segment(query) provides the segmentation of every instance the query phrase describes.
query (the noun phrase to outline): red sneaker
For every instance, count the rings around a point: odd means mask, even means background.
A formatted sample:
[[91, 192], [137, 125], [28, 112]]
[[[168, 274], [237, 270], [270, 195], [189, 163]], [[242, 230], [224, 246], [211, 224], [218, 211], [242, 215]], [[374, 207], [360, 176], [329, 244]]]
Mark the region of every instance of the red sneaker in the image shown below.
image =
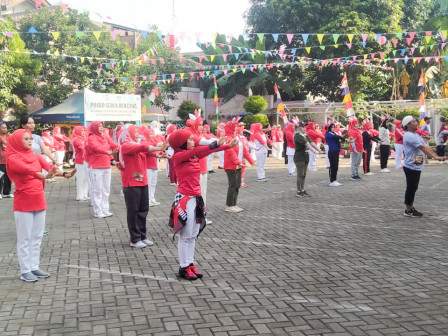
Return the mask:
[[179, 268], [179, 272], [178, 276], [187, 280], [196, 280], [197, 278], [197, 277], [193, 272], [190, 267], [191, 266], [188, 266], [184, 268]]
[[197, 278], [202, 278], [203, 276], [204, 275], [197, 271], [197, 270], [194, 264], [192, 262], [189, 266], [190, 270], [194, 273], [194, 276], [195, 274]]
[[240, 187], [242, 188], [246, 188], [249, 186], [247, 184], [243, 183], [242, 183]]

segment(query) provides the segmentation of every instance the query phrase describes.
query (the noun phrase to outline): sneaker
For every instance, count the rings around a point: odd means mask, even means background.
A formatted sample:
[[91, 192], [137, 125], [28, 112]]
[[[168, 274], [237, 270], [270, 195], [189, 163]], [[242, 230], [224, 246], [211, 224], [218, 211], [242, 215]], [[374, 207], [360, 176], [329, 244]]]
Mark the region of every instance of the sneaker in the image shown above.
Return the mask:
[[206, 220], [206, 225], [212, 224], [213, 222], [211, 220], [207, 219]]
[[0, 193], [0, 201], [2, 199], [2, 195]]
[[7, 195], [3, 195], [3, 198], [12, 198], [15, 196], [13, 194], [9, 194]]
[[148, 239], [143, 239], [145, 240], [140, 241], [147, 246], [151, 246], [154, 245], [154, 242]]
[[336, 187], [342, 185], [340, 184], [336, 181], [334, 181], [330, 183], [329, 186], [332, 187]]
[[257, 179], [258, 182], [266, 182], [269, 180], [265, 178], [261, 178], [263, 179]]
[[403, 215], [407, 217], [420, 218], [424, 215], [418, 211], [414, 208], [410, 211], [405, 210], [403, 214]]
[[150, 202], [149, 205], [151, 207], [160, 205], [160, 202], [152, 201], [154, 202]]
[[390, 173], [390, 170], [386, 168], [382, 169], [381, 168], [381, 173]]
[[147, 246], [146, 244], [141, 241], [139, 241], [135, 243], [130, 242], [130, 246], [132, 247], [139, 248], [143, 248]]
[[365, 176], [369, 176], [376, 175], [372, 172], [367, 172], [369, 173], [364, 173]]
[[239, 186], [242, 188], [246, 188], [249, 186], [247, 184], [243, 183]]
[[227, 206], [225, 210], [226, 212], [237, 213], [241, 211], [242, 210], [237, 210], [239, 209], [233, 206], [231, 207]]
[[215, 173], [214, 170], [209, 170], [208, 173], [210, 174]]
[[339, 181], [336, 181], [337, 185], [338, 186], [342, 186], [344, 184], [337, 182]]
[[179, 267], [179, 271], [178, 276], [187, 280], [196, 280], [197, 278], [197, 277], [193, 272], [190, 267], [191, 266], [186, 266], [188, 267], [180, 268]]
[[224, 169], [224, 167], [220, 166], [218, 166], [218, 169]]
[[357, 181], [357, 179], [358, 181], [357, 176], [351, 176], [351, 180]]
[[48, 235], [48, 231], [46, 230], [44, 230], [43, 233], [43, 235]]
[[198, 279], [199, 277], [199, 279], [203, 277], [203, 276], [204, 275], [197, 271], [197, 270], [194, 264], [192, 262], [189, 266], [190, 270], [195, 274]]
[[178, 184], [176, 183], [170, 183], [171, 186], [176, 186]]
[[244, 211], [244, 209], [237, 206], [234, 206], [234, 209], [235, 207], [238, 211], [242, 212], [240, 211]]
[[292, 177], [296, 177], [297, 175], [293, 173], [294, 174], [289, 173], [289, 176]]
[[302, 192], [301, 191], [297, 191], [296, 196], [297, 197], [303, 197], [304, 196]]
[[94, 217], [97, 218], [105, 218], [106, 216], [102, 213], [97, 213], [99, 214], [94, 214]]
[[311, 197], [312, 196], [308, 194], [306, 190], [302, 190], [302, 195], [307, 197]]
[[27, 273], [25, 273], [21, 274], [20, 279], [26, 282], [34, 282], [38, 281], [38, 277], [33, 274], [34, 273], [29, 272]]
[[103, 213], [105, 217], [109, 217], [113, 216], [113, 213], [109, 212], [103, 212]]
[[50, 275], [50, 273], [45, 272], [38, 269], [30, 272], [38, 278], [48, 278]]

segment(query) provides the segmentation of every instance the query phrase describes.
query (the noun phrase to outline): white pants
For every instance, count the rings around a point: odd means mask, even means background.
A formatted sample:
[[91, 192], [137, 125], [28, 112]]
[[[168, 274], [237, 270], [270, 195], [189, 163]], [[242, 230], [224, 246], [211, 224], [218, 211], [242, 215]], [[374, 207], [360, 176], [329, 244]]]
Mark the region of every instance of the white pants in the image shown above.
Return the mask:
[[207, 185], [208, 174], [206, 173], [204, 174], [200, 174], [200, 179], [201, 195], [204, 201], [204, 204], [206, 204]]
[[183, 268], [188, 266], [192, 263], [194, 263], [194, 258], [195, 246], [196, 238], [199, 232], [200, 225], [196, 223], [196, 198], [194, 197], [188, 201], [186, 206], [187, 220], [186, 224], [180, 231], [178, 243], [179, 265]]
[[296, 167], [294, 161], [294, 155], [287, 155], [288, 159], [288, 171], [290, 175], [292, 175], [296, 173]]
[[87, 169], [87, 165], [83, 164], [75, 164], [75, 167], [77, 171], [75, 176], [76, 180], [76, 189], [77, 191], [76, 200], [80, 200], [85, 199], [87, 198], [89, 194], [88, 173]]
[[94, 212], [96, 215], [109, 212], [109, 200], [111, 181], [111, 168], [106, 168], [104, 169], [91, 169], [91, 187], [92, 191], [91, 195]]
[[147, 169], [148, 185], [149, 203], [151, 203], [156, 202], [155, 195], [156, 188], [158, 175], [158, 170], [156, 169]]
[[213, 161], [214, 153], [213, 153], [207, 156], [207, 171], [211, 171], [213, 170], [212, 161]]
[[54, 154], [55, 161], [57, 162], [57, 168], [62, 171], [63, 167], [63, 162], [65, 155], [65, 151], [63, 150], [61, 151], [55, 151]]
[[[309, 150], [309, 163], [308, 170], [311, 171], [316, 171], [316, 155], [313, 151]], [[314, 141], [313, 144], [315, 144]]]
[[169, 163], [168, 159], [164, 160], [166, 161], [166, 176], [169, 177]]
[[256, 155], [257, 169], [257, 178], [260, 179], [264, 179], [265, 177], [265, 167], [267, 155], [267, 153], [263, 153], [256, 152], [255, 155]]
[[217, 152], [219, 153], [219, 167], [222, 167], [223, 169], [224, 165], [224, 151]]
[[377, 143], [373, 141], [372, 142], [372, 148], [370, 162], [376, 162], [375, 156], [375, 152], [377, 145]]
[[329, 146], [325, 144], [324, 145], [325, 153], [326, 163], [326, 167], [329, 168], [330, 168], [330, 162], [328, 156]]
[[39, 269], [40, 249], [42, 239], [45, 225], [46, 210], [40, 210], [42, 211], [22, 212], [14, 211], [14, 215], [16, 224], [17, 238], [17, 253], [20, 266], [20, 270], [21, 274], [28, 273]]
[[400, 169], [402, 166], [402, 160], [403, 148], [403, 144], [394, 144], [395, 149], [395, 153], [396, 169]]
[[277, 159], [281, 160], [282, 156], [283, 144], [282, 142], [274, 142], [272, 148], [272, 157]]

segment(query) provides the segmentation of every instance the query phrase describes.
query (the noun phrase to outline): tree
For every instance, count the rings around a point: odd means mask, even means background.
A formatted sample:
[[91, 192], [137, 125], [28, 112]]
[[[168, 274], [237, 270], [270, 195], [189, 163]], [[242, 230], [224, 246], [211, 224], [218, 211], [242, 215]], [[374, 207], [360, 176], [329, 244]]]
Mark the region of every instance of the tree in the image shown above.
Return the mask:
[[[24, 88], [33, 86], [32, 80], [39, 68], [38, 62], [31, 60], [29, 55], [21, 53], [25, 50], [25, 44], [18, 34], [13, 34], [10, 38], [0, 37], [0, 48], [5, 51], [0, 54], [0, 110], [2, 113], [10, 107], [14, 110], [13, 114], [19, 114], [26, 110], [25, 106], [22, 100], [24, 96]], [[4, 21], [0, 23], [0, 29], [3, 31], [13, 32], [14, 30], [10, 21]], [[11, 50], [15, 52], [7, 52]]]
[[177, 116], [183, 120], [185, 120], [189, 119], [189, 114], [193, 114], [194, 116], [194, 111], [197, 110], [199, 111], [200, 109], [203, 110], [200, 106], [193, 102], [188, 100], [186, 100], [182, 102], [177, 112]]
[[251, 96], [246, 99], [243, 105], [243, 108], [248, 112], [254, 114], [256, 114], [263, 111], [268, 107], [268, 103], [266, 101], [263, 97], [258, 95], [253, 95], [255, 96]]
[[[87, 13], [80, 13], [75, 10], [71, 10], [65, 15], [59, 7], [53, 11], [42, 9], [33, 15], [26, 16], [15, 23], [17, 31], [27, 32], [32, 26], [39, 32], [72, 32], [70, 33], [61, 33], [60, 36], [42, 33], [32, 34], [26, 33], [21, 36], [26, 44], [26, 48], [41, 53], [46, 53], [48, 56], [35, 56], [41, 62], [42, 67], [36, 81], [38, 83], [35, 94], [43, 100], [45, 106], [53, 106], [59, 104], [71, 94], [74, 90], [83, 88], [92, 83], [92, 87], [95, 91], [123, 93], [130, 89], [132, 85], [119, 81], [111, 82], [105, 85], [99, 80], [92, 82], [102, 74], [99, 70], [100, 58], [117, 59], [131, 59], [132, 53], [128, 45], [115, 40], [114, 42], [109, 32], [102, 33], [98, 41], [92, 33], [82, 33], [86, 31], [97, 31], [101, 30], [90, 21]], [[130, 74], [127, 66], [118, 66], [108, 72], [111, 77], [121, 77]], [[66, 55], [66, 57], [61, 57], [57, 55]]]

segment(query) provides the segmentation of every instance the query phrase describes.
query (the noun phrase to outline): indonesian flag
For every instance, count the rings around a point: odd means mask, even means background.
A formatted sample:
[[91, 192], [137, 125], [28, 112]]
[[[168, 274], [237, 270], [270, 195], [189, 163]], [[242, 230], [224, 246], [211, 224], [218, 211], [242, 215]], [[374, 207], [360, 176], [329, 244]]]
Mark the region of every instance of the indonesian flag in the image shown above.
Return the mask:
[[347, 116], [355, 115], [354, 114], [354, 113], [351, 96], [348, 85], [348, 82], [346, 72], [342, 80], [341, 87], [343, 89], [342, 94], [344, 96], [343, 101], [345, 104], [345, 108]]
[[274, 84], [274, 93], [275, 93], [277, 97], [277, 102], [276, 100], [277, 106], [277, 112], [279, 112], [281, 113], [281, 117], [286, 120], [286, 115], [282, 101], [278, 88], [276, 84]]

